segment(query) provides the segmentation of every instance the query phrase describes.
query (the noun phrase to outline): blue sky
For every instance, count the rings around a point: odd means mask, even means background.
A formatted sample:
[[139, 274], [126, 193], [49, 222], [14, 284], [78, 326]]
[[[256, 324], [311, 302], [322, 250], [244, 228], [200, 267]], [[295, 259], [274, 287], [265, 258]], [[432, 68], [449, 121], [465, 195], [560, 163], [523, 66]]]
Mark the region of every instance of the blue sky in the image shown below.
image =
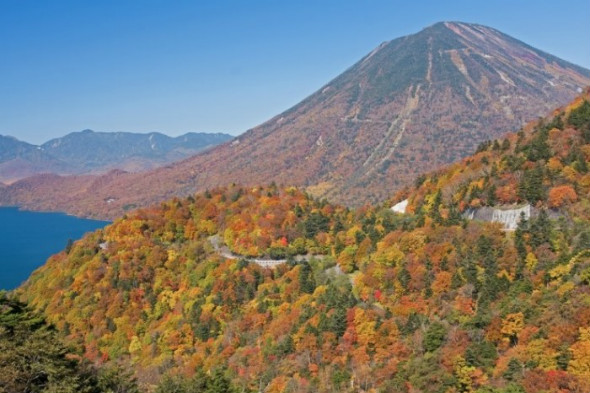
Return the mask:
[[163, 132], [172, 136], [191, 131], [242, 133], [295, 104], [339, 74], [383, 41], [414, 33], [438, 21], [448, 20], [478, 23], [493, 27], [533, 46], [590, 69], [590, 0], [553, 1], [537, 0], [439, 1], [326, 0], [270, 1], [146, 1], [58, 1], [0, 0], [0, 133], [35, 143], [87, 128], [103, 131]]

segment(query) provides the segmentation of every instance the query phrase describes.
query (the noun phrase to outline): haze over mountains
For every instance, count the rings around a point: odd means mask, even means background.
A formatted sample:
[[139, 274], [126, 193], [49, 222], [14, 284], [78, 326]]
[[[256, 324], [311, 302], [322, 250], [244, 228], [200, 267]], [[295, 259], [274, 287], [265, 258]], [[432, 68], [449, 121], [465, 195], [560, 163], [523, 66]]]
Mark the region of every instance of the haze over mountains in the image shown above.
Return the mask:
[[73, 174], [101, 173], [115, 168], [131, 172], [152, 169], [168, 163], [180, 160], [233, 138], [231, 135], [219, 133], [189, 133], [176, 137], [172, 137], [155, 132], [145, 134], [124, 132], [95, 132], [90, 129], [79, 132], [73, 132], [63, 137], [52, 139], [39, 146], [20, 141], [13, 137], [0, 135], [0, 182], [9, 183], [39, 173]]
[[492, 28], [467, 23], [443, 22], [429, 27], [416, 34], [396, 39], [382, 44], [342, 74], [297, 105], [236, 139], [181, 162], [149, 172], [137, 174], [116, 172], [97, 177], [88, 176], [64, 178], [39, 176], [24, 180], [0, 190], [0, 203], [22, 206], [29, 209], [60, 210], [79, 215], [102, 217], [114, 217], [131, 207], [146, 205], [168, 198], [235, 182], [248, 185], [275, 182], [304, 186], [314, 195], [350, 205], [383, 200], [413, 180], [416, 175], [472, 153], [479, 143], [520, 127], [526, 122], [546, 114], [551, 108], [566, 103], [590, 83], [590, 71], [533, 48]]

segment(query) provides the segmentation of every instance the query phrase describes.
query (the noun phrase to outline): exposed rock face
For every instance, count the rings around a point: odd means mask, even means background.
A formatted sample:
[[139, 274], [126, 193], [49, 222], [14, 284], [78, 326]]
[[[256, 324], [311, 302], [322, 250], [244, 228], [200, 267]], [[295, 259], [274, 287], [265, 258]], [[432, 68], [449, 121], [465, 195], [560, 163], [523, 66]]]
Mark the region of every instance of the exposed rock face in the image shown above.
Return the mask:
[[[0, 203], [24, 205], [28, 208], [65, 210], [72, 213], [111, 217], [121, 214], [126, 206], [140, 206], [234, 182], [249, 185], [274, 182], [306, 187], [313, 195], [349, 205], [381, 201], [412, 181], [417, 174], [428, 171], [472, 153], [479, 143], [517, 129], [526, 122], [545, 115], [553, 108], [570, 101], [581, 87], [590, 84], [590, 71], [561, 60], [488, 27], [463, 23], [446, 22], [436, 24], [415, 34], [383, 43], [346, 71], [297, 105], [236, 139], [180, 163], [146, 173], [104, 178], [89, 189], [82, 187], [73, 195], [66, 195], [57, 187], [52, 190], [45, 181], [43, 199], [31, 196], [37, 189], [36, 178], [17, 184], [0, 193]], [[107, 206], [104, 202], [109, 196], [117, 201]], [[41, 204], [29, 202], [44, 199]]]

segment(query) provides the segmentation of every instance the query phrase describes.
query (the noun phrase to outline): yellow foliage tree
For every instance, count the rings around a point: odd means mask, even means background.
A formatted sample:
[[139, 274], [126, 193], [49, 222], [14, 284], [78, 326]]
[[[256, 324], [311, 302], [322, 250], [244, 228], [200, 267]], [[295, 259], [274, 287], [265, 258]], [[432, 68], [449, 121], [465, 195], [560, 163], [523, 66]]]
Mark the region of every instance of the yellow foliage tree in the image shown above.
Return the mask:
[[476, 368], [472, 366], [468, 366], [464, 358], [459, 356], [455, 359], [453, 368], [455, 376], [457, 380], [457, 386], [460, 392], [464, 393], [468, 393], [473, 392], [473, 384], [471, 375], [475, 370]]
[[580, 334], [580, 339], [575, 343], [569, 349], [572, 354], [572, 358], [569, 363], [568, 368], [569, 372], [582, 378], [590, 381], [590, 327], [586, 328], [579, 328]]
[[525, 262], [526, 266], [529, 271], [533, 271], [536, 266], [538, 262], [538, 260], [535, 255], [531, 252], [529, 252], [526, 257]]
[[547, 339], [536, 339], [531, 341], [527, 344], [526, 352], [529, 358], [537, 363], [539, 368], [546, 370], [555, 370], [557, 367], [556, 357], [558, 354], [554, 349], [550, 348], [549, 344]]
[[508, 314], [503, 320], [502, 323], [501, 332], [505, 337], [508, 341], [509, 339], [511, 343], [515, 343], [518, 334], [524, 327], [524, 314], [521, 312]]

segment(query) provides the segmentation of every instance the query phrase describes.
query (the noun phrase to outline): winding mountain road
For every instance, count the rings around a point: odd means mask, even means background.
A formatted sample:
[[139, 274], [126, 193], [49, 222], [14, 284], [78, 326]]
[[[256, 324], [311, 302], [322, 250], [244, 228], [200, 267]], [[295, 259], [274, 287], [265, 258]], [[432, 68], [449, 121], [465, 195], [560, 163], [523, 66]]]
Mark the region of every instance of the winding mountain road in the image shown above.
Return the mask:
[[[249, 257], [234, 253], [224, 244], [222, 244], [219, 235], [214, 235], [209, 237], [209, 240], [212, 245], [217, 253], [223, 257], [229, 259], [245, 259], [249, 261], [257, 264], [262, 267], [272, 268], [287, 262], [287, 259], [269, 259], [255, 258]], [[305, 259], [309, 259], [312, 255], [299, 255], [294, 258], [297, 261], [301, 261]], [[321, 254], [312, 256], [318, 259], [322, 259], [323, 257]]]

